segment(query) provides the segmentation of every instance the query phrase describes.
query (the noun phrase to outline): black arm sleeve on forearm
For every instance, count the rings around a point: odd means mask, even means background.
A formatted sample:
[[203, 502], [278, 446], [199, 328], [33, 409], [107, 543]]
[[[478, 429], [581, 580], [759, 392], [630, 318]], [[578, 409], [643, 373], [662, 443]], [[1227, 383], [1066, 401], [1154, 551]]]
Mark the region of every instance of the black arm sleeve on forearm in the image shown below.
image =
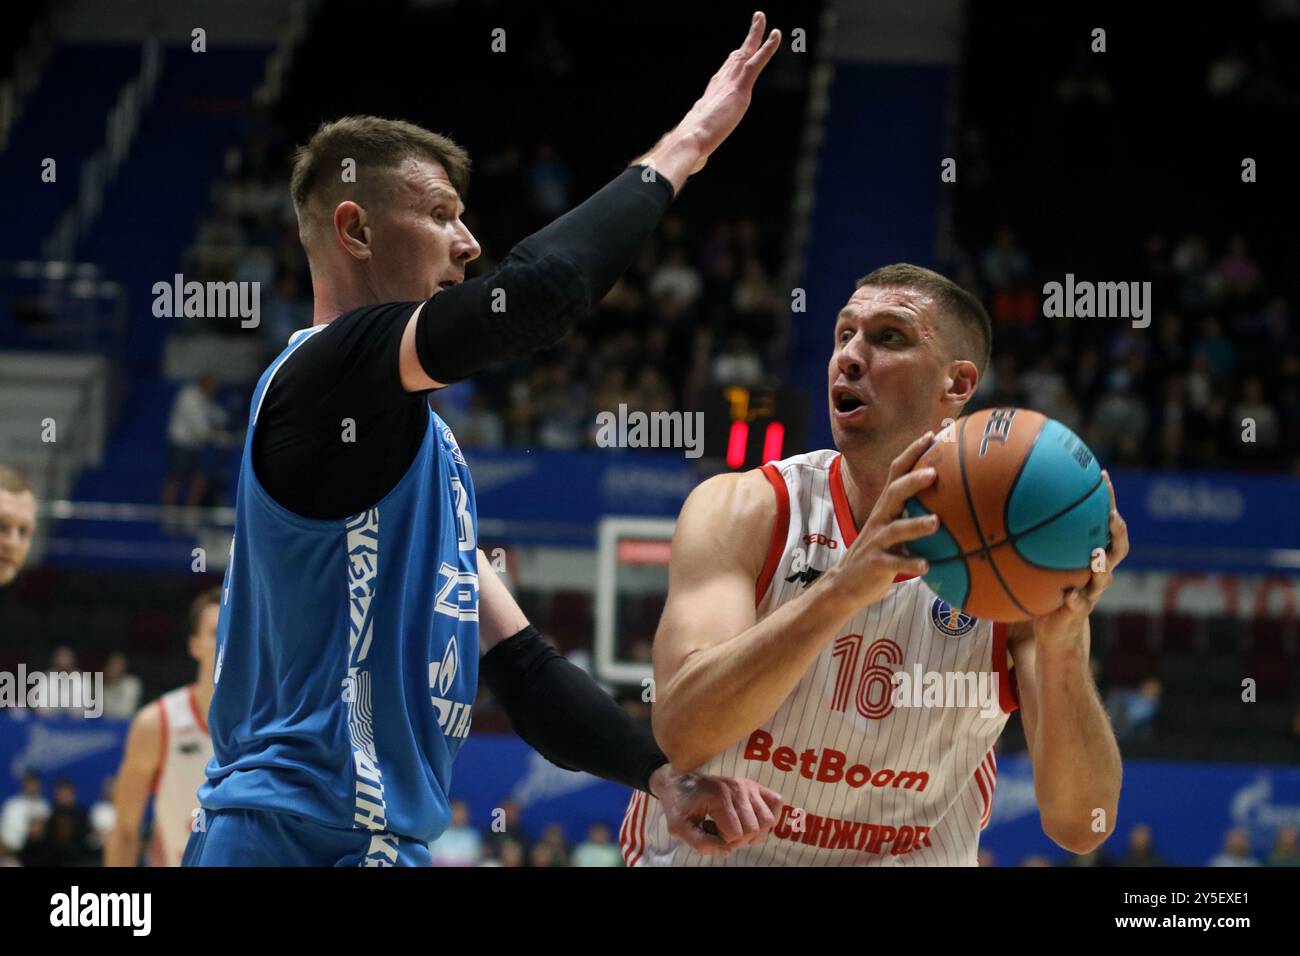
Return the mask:
[[426, 302], [417, 323], [416, 346], [421, 366], [429, 377], [444, 384], [455, 382], [488, 365], [521, 357], [555, 344], [606, 295], [660, 221], [673, 196], [672, 186], [660, 174], [645, 182], [641, 165], [629, 168], [580, 205], [516, 245], [494, 272], [439, 293]]
[[635, 721], [583, 671], [555, 652], [531, 625], [487, 651], [480, 663], [480, 678], [500, 700], [517, 734], [551, 762], [567, 770], [579, 770], [647, 792], [650, 774], [668, 760], [656, 744], [652, 732]]

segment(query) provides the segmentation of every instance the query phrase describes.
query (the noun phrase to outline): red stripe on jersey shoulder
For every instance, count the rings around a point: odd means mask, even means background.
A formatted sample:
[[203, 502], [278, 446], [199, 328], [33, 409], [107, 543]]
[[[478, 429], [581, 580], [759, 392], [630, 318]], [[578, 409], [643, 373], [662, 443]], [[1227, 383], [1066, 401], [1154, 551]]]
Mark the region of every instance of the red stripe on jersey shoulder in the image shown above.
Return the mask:
[[836, 520], [846, 548], [852, 545], [856, 539], [858, 532], [843, 484], [841, 472], [843, 454], [833, 459], [829, 467], [829, 486]]
[[994, 621], [993, 628], [992, 655], [992, 670], [998, 675], [999, 698], [1000, 706], [1004, 713], [1011, 713], [1019, 707], [1018, 693], [1014, 669], [1008, 670], [1007, 659], [1008, 624]]
[[761, 603], [770, 585], [784, 553], [790, 518], [789, 491], [783, 476], [775, 465], [769, 463], [762, 466], [761, 470], [775, 491], [777, 511], [774, 525], [765, 562], [756, 584], [755, 601], [756, 607]]

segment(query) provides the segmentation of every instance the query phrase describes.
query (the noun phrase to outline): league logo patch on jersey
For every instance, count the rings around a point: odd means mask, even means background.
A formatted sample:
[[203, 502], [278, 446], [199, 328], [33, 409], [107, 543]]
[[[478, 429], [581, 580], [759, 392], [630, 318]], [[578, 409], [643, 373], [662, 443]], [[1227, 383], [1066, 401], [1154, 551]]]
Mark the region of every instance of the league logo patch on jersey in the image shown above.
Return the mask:
[[441, 431], [444, 438], [451, 447], [454, 461], [459, 464], [465, 465], [466, 463], [457, 441], [448, 425], [444, 422], [440, 422]]
[[976, 618], [953, 607], [941, 598], [936, 597], [932, 603], [930, 609], [931, 619], [936, 628], [949, 637], [959, 637], [965, 635], [973, 629], [977, 622]]

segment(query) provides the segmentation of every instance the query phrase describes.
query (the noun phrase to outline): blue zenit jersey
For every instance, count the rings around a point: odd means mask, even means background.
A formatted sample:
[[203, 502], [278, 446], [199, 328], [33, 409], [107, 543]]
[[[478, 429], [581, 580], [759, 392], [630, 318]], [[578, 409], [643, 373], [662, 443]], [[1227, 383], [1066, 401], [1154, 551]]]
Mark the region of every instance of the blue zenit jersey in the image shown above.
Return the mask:
[[306, 339], [326, 326], [301, 331], [263, 374], [254, 393], [237, 492], [236, 519], [219, 620], [215, 688], [208, 719], [215, 753], [199, 795], [204, 809], [264, 809], [296, 814], [328, 826], [390, 832], [426, 841], [436, 840], [450, 819], [448, 795], [453, 758], [469, 732], [478, 671], [478, 593], [475, 501], [469, 470], [450, 430], [431, 409], [423, 441], [405, 476], [382, 500], [367, 510], [342, 520], [309, 520], [284, 509], [261, 487], [252, 467], [253, 437], [262, 400], [278, 368]]

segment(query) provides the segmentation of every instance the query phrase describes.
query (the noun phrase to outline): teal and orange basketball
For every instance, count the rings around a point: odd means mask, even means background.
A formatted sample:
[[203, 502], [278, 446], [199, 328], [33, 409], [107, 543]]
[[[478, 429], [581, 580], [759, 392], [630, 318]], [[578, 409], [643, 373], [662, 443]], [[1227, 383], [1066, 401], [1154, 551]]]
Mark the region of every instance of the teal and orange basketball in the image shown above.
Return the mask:
[[1108, 547], [1109, 492], [1095, 456], [1069, 428], [1039, 413], [1021, 408], [992, 408], [964, 416], [942, 430], [914, 467], [935, 467], [937, 480], [905, 504], [907, 515], [937, 514], [941, 525], [935, 533], [907, 544], [909, 552], [930, 561], [925, 581], [944, 601], [978, 618], [1011, 623], [1048, 613], [1061, 605], [1065, 589], [1082, 586], [1090, 579], [1094, 549]]

